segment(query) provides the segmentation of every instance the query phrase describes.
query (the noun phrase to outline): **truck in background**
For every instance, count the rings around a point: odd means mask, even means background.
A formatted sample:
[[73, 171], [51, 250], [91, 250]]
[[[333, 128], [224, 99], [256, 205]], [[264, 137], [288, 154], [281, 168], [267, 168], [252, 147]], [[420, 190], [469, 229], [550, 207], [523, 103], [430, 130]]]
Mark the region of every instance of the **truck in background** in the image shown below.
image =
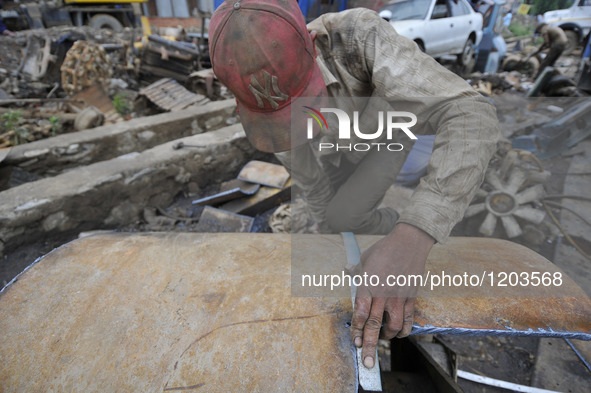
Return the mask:
[[148, 0], [60, 0], [54, 3], [29, 2], [9, 5], [5, 2], [6, 10], [3, 10], [1, 15], [7, 25], [16, 30], [33, 29], [65, 25], [81, 26], [86, 25], [96, 28], [106, 28], [116, 31], [120, 31], [125, 27], [132, 27], [139, 26], [139, 19], [136, 15], [140, 13], [139, 5]]

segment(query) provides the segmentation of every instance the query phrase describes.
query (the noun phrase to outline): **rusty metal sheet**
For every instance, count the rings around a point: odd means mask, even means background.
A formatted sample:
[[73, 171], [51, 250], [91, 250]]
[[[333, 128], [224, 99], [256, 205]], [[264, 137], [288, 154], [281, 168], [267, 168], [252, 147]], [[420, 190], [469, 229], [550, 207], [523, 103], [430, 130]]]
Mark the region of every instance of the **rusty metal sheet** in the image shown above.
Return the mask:
[[170, 391], [227, 392], [355, 392], [356, 379], [347, 323], [350, 318], [350, 299], [326, 298], [298, 298], [290, 296], [290, 235], [248, 234], [119, 234], [91, 236], [63, 246], [43, 258], [0, 294], [0, 359], [0, 392], [54, 391], [59, 392], [165, 392]]
[[[575, 338], [591, 340], [591, 300], [583, 290], [557, 266], [535, 252], [521, 245], [509, 241], [497, 239], [452, 237], [444, 244], [436, 244], [429, 255], [424, 276], [428, 282], [433, 276], [469, 276], [476, 275], [480, 278], [484, 275], [486, 280], [482, 286], [434, 286], [432, 290], [429, 285], [419, 288], [415, 302], [415, 313], [413, 334], [431, 334], [533, 336]], [[292, 294], [299, 296], [346, 296], [350, 294], [348, 286], [338, 286], [331, 290], [330, 284], [322, 286], [302, 286], [302, 275], [307, 274], [325, 275], [335, 274], [340, 275], [347, 264], [344, 243], [336, 236], [316, 236], [292, 234]], [[508, 286], [499, 286], [499, 275], [506, 273], [513, 276], [533, 272], [547, 272], [551, 275], [560, 274], [560, 286], [511, 286], [508, 280], [503, 282]], [[356, 236], [361, 252], [381, 238], [380, 236]], [[314, 249], [326, 249], [325, 253], [318, 257]], [[492, 272], [496, 285], [488, 285]]]
[[214, 208], [210, 206], [206, 206], [203, 211], [199, 220], [199, 222], [195, 230], [199, 232], [250, 232], [254, 222], [254, 218]]
[[[105, 124], [109, 124], [124, 121], [123, 117], [116, 111], [113, 103], [101, 86], [97, 85], [94, 85], [75, 94], [72, 98], [76, 100], [81, 100], [88, 106], [96, 106], [105, 116]], [[79, 108], [83, 110], [83, 107]]]
[[226, 203], [220, 206], [220, 208], [231, 212], [253, 216], [260, 214], [291, 199], [291, 179], [289, 179], [283, 189], [265, 186], [261, 187], [259, 191], [253, 195], [249, 197], [237, 199]]
[[[492, 272], [498, 284], [500, 272], [516, 274], [538, 272], [560, 273], [562, 278], [561, 286], [517, 286], [447, 287], [438, 287], [432, 290], [420, 287], [415, 304], [414, 333], [464, 334], [469, 335], [525, 335], [551, 337], [569, 337], [591, 340], [591, 300], [581, 288], [559, 268], [537, 253], [521, 245], [501, 239], [471, 238], [456, 237], [434, 247], [429, 256], [426, 269], [431, 275], [444, 273], [462, 276], [465, 272], [479, 274]], [[360, 248], [367, 247], [377, 241], [376, 237], [359, 236]]]
[[197, 205], [215, 205], [245, 196], [249, 196], [255, 194], [260, 189], [260, 185], [255, 183], [251, 183], [236, 179], [223, 183], [220, 187], [220, 191], [216, 194], [192, 201], [192, 204]]
[[259, 184], [270, 187], [279, 188], [284, 188], [290, 176], [286, 169], [281, 165], [280, 165], [254, 160], [246, 164], [240, 172], [238, 176], [238, 179]]
[[[300, 235], [260, 234], [117, 234], [92, 236], [72, 242], [45, 256], [0, 294], [0, 359], [0, 391], [155, 392], [192, 389], [213, 392], [244, 391], [354, 391], [356, 379], [347, 323], [351, 316], [350, 288], [343, 288], [344, 297], [293, 297], [298, 270], [289, 259], [303, 256], [316, 265], [335, 265], [341, 269], [347, 265], [343, 243], [340, 235]], [[460, 329], [459, 334], [495, 333], [516, 334], [564, 332], [591, 333], [591, 300], [565, 275], [560, 294], [540, 288], [510, 289], [520, 296], [492, 296], [481, 289], [462, 288], [463, 297], [442, 287], [430, 293], [421, 290], [415, 306], [415, 326]], [[513, 271], [532, 269], [560, 272], [558, 268], [534, 252], [514, 243], [495, 239], [451, 238], [445, 245], [437, 244], [429, 256], [427, 271], [461, 273], [469, 269], [491, 269]], [[376, 236], [356, 236], [362, 250], [382, 237]]]
[[176, 111], [184, 109], [192, 105], [199, 104], [204, 104], [210, 101], [208, 98], [200, 94], [196, 94], [191, 92], [182, 86], [176, 81], [169, 78], [163, 78], [140, 90], [139, 95], [144, 96], [159, 107], [168, 111]]

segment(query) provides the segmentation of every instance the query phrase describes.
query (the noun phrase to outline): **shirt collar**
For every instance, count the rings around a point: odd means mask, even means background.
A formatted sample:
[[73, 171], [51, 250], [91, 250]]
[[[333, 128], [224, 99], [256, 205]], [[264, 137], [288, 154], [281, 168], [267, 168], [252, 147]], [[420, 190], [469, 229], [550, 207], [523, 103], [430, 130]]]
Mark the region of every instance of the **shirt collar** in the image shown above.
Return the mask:
[[330, 71], [326, 65], [323, 58], [317, 55], [316, 60], [319, 68], [323, 79], [327, 87], [334, 85], [340, 86], [340, 82], [337, 79]]

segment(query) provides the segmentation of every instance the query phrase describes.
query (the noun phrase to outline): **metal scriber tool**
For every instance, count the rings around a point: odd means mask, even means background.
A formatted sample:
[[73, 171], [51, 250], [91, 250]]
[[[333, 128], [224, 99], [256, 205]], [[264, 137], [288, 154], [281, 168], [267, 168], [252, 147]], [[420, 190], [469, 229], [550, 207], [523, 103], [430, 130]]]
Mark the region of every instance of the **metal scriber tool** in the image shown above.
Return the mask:
[[[359, 385], [366, 391], [382, 391], [381, 379], [379, 365], [379, 358], [376, 350], [374, 367], [370, 369], [366, 368], [363, 364], [362, 352], [362, 348], [356, 348], [356, 357]], [[345, 232], [341, 234], [344, 242], [348, 263], [347, 267], [349, 271], [354, 271], [354, 267], [358, 265], [360, 261], [360, 251], [357, 242], [353, 233], [349, 232]], [[351, 290], [352, 305], [355, 310], [355, 303], [357, 288], [352, 281]]]

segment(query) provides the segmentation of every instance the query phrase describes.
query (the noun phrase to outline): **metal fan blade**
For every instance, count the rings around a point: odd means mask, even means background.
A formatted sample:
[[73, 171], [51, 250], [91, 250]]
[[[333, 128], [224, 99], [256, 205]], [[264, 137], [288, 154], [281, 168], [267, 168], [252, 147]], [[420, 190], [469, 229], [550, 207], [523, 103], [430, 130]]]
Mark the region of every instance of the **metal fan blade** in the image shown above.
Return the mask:
[[500, 190], [504, 189], [504, 187], [500, 179], [496, 173], [492, 170], [491, 170], [487, 172], [486, 177], [486, 181], [496, 190]]
[[479, 204], [475, 204], [468, 207], [464, 215], [464, 219], [465, 218], [471, 217], [481, 212], [486, 210], [486, 206], [485, 203], [477, 203]]
[[539, 184], [528, 188], [517, 194], [516, 197], [518, 204], [520, 205], [531, 202], [535, 200], [541, 199], [544, 195], [545, 191], [543, 185]]
[[519, 160], [519, 156], [518, 152], [513, 150], [514, 151], [509, 151], [505, 156], [502, 161], [499, 169], [498, 172], [502, 178], [504, 178], [509, 170], [510, 170], [510, 168], [517, 164]]
[[521, 235], [523, 233], [519, 224], [513, 216], [502, 216], [501, 219], [502, 224], [509, 238], [513, 238]]
[[532, 208], [528, 206], [522, 206], [516, 210], [513, 214], [518, 217], [535, 224], [539, 224], [544, 220], [546, 213], [543, 211]]
[[516, 193], [526, 180], [526, 174], [522, 170], [518, 168], [514, 168], [509, 177], [507, 185], [505, 188], [505, 191], [512, 194]]
[[494, 232], [497, 222], [497, 218], [494, 214], [490, 213], [489, 212], [487, 216], [481, 225], [479, 229], [480, 233], [486, 236], [492, 236], [493, 232]]
[[488, 196], [488, 192], [482, 189], [478, 189], [478, 190], [475, 195], [475, 198], [486, 198]]

